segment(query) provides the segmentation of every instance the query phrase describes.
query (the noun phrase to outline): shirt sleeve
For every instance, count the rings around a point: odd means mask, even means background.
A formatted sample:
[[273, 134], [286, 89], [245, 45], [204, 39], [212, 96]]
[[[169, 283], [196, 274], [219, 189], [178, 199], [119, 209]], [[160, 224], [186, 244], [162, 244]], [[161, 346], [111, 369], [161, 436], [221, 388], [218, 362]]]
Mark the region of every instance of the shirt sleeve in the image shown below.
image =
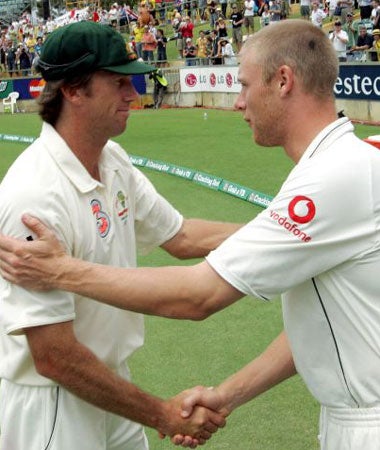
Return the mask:
[[375, 233], [374, 216], [371, 202], [371, 177], [352, 177], [352, 168], [362, 164], [359, 173], [370, 173], [365, 166], [366, 158], [352, 161], [348, 155], [339, 168], [323, 158], [316, 164], [294, 169], [269, 207], [215, 250], [208, 255], [207, 260], [220, 276], [243, 293], [268, 300], [316, 276], [341, 264], [348, 264], [349, 259], [371, 249], [375, 244]]
[[138, 169], [133, 168], [137, 184], [136, 193], [136, 221], [135, 226], [137, 247], [140, 253], [145, 254], [174, 237], [182, 226], [183, 218], [181, 214], [163, 197], [158, 193], [152, 184], [145, 175], [141, 173]]
[[[75, 316], [73, 294], [61, 291], [39, 292], [25, 289], [6, 281], [0, 277], [0, 294], [1, 298], [0, 319], [7, 334], [23, 334], [24, 328], [63, 322], [73, 320]], [[1, 199], [2, 214], [0, 220], [1, 233], [23, 239], [32, 234], [21, 222], [21, 214], [28, 213], [37, 217], [54, 230], [61, 241], [65, 243], [70, 227], [68, 213], [59, 210], [65, 207], [56, 199], [47, 198], [46, 194], [37, 188], [32, 191], [19, 190], [12, 188], [8, 190], [8, 186], [16, 183], [8, 183], [2, 186]], [[66, 227], [66, 237], [64, 231]]]

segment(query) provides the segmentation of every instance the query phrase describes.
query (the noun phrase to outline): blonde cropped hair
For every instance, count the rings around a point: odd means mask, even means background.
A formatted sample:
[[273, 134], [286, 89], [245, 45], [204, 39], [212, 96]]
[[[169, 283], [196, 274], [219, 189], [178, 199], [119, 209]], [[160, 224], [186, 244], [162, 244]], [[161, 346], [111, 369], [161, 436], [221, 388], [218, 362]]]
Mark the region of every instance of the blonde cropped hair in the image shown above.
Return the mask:
[[339, 65], [335, 50], [327, 36], [322, 30], [309, 22], [297, 19], [278, 22], [264, 28], [249, 38], [244, 45], [242, 54], [249, 58], [249, 53], [254, 52], [254, 61], [262, 67], [263, 82], [266, 84], [270, 82], [280, 66], [287, 65], [292, 69], [302, 86], [304, 91], [322, 97], [333, 97], [333, 90], [339, 71]]

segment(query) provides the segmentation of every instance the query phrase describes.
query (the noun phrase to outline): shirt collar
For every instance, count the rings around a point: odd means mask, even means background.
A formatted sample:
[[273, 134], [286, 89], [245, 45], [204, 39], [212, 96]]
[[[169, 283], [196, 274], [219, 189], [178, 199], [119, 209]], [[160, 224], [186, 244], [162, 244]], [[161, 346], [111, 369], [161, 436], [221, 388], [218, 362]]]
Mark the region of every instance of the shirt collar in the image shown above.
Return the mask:
[[328, 147], [336, 140], [346, 133], [353, 132], [354, 128], [351, 122], [347, 117], [343, 117], [338, 119], [330, 124], [325, 128], [316, 136], [300, 158], [299, 163], [311, 158], [317, 153]]
[[[43, 122], [42, 129], [40, 136], [41, 141], [47, 151], [57, 164], [66, 176], [81, 193], [86, 193], [104, 185], [100, 182], [92, 177], [87, 170], [69, 147], [64, 140], [50, 124]], [[104, 147], [98, 164], [104, 169], [116, 170], [117, 168], [113, 159], [108, 156], [108, 152], [103, 151], [107, 147]]]

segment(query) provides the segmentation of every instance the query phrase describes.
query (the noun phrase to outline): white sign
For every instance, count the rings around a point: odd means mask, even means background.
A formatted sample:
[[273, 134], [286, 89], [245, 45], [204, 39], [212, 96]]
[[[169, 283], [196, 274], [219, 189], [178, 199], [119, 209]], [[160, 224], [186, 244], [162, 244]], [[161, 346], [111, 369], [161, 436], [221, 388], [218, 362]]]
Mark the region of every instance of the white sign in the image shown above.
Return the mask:
[[241, 85], [238, 79], [238, 66], [199, 67], [199, 66], [180, 68], [180, 80], [181, 92], [223, 92], [240, 93]]

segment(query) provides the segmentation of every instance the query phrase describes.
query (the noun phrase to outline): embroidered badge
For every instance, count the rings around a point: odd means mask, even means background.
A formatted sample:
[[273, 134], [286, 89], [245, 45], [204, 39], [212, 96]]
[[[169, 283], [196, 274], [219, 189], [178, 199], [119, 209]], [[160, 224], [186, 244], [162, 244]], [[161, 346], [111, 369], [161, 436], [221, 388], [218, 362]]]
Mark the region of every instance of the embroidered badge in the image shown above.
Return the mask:
[[122, 191], [118, 191], [116, 195], [115, 205], [117, 213], [119, 218], [124, 222], [127, 221], [129, 208], [127, 202], [127, 198], [123, 192]]
[[102, 206], [100, 201], [96, 199], [93, 199], [90, 204], [91, 204], [92, 212], [96, 219], [96, 223], [98, 230], [99, 233], [102, 238], [106, 237], [109, 232], [111, 224], [110, 223], [110, 219], [108, 215], [102, 210]]

